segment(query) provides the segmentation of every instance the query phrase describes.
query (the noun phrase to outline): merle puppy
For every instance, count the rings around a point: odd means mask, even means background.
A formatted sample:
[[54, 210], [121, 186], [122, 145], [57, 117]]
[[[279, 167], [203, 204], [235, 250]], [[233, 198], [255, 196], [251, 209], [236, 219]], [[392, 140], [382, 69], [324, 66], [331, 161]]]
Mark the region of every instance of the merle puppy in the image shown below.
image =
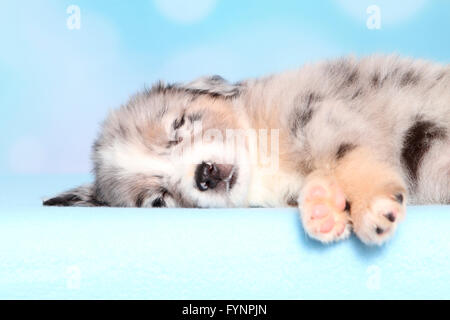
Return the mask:
[[217, 76], [205, 77], [186, 84], [167, 85], [160, 83], [135, 95], [129, 102], [109, 115], [93, 148], [94, 183], [68, 191], [46, 201], [45, 205], [70, 206], [168, 207], [238, 207], [261, 206], [270, 207], [299, 206], [304, 228], [310, 236], [323, 242], [345, 239], [353, 231], [366, 244], [381, 244], [392, 235], [405, 214], [405, 204], [450, 204], [450, 68], [435, 63], [392, 56], [372, 56], [361, 59], [349, 57], [305, 66], [299, 69], [258, 79], [250, 79], [234, 85]]

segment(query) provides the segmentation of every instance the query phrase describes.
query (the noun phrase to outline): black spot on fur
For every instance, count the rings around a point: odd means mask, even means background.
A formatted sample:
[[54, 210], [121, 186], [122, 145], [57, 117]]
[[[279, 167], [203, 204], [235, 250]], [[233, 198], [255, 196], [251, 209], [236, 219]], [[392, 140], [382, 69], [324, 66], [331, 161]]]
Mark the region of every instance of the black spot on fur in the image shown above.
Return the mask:
[[140, 192], [136, 197], [135, 203], [136, 207], [141, 208], [148, 194], [146, 189], [145, 191]]
[[291, 131], [295, 134], [299, 131], [298, 130], [306, 126], [311, 120], [313, 116], [314, 112], [313, 105], [317, 102], [321, 101], [323, 99], [320, 95], [313, 93], [308, 93], [310, 94], [300, 96], [299, 102], [296, 101], [299, 105], [294, 109], [292, 117]]
[[195, 112], [197, 113], [190, 114], [188, 115], [188, 119], [191, 123], [197, 121], [201, 120], [202, 116], [203, 115], [199, 112]]
[[372, 87], [377, 88], [381, 87], [382, 83], [381, 82], [380, 76], [381, 77], [379, 72], [375, 72], [372, 76], [370, 82]]
[[420, 79], [420, 76], [416, 73], [414, 71], [410, 70], [411, 71], [408, 71], [401, 77], [400, 84], [403, 87], [410, 85], [417, 85]]
[[303, 126], [307, 124], [312, 118], [313, 115], [313, 111], [311, 107], [311, 103], [316, 99], [314, 95], [312, 94], [311, 93], [308, 97], [307, 103], [304, 106], [304, 112], [303, 112], [298, 116], [300, 116], [299, 120]]
[[340, 145], [337, 152], [336, 153], [336, 159], [339, 160], [343, 158], [347, 153], [355, 149], [357, 146], [353, 144], [348, 143], [344, 143]]
[[349, 73], [351, 74], [349, 74], [344, 82], [344, 86], [353, 86], [351, 85], [355, 84], [359, 77], [359, 73], [358, 70], [354, 69], [354, 70]]
[[401, 152], [401, 156], [403, 164], [413, 182], [417, 181], [419, 167], [424, 156], [430, 149], [434, 140], [439, 139], [443, 139], [446, 137], [446, 133], [445, 129], [438, 126], [434, 123], [430, 121], [418, 120], [406, 131], [403, 142], [403, 147]]
[[375, 232], [379, 235], [383, 234], [384, 232], [385, 231], [381, 228], [377, 226], [375, 230]]

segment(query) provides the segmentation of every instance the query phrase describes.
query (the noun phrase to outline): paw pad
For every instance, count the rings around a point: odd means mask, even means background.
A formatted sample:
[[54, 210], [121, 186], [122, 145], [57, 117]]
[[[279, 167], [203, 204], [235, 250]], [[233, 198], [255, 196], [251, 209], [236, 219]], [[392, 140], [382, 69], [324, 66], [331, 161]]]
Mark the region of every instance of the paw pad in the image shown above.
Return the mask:
[[312, 237], [323, 242], [329, 242], [339, 240], [347, 237], [350, 233], [350, 225], [347, 212], [351, 207], [340, 187], [335, 182], [325, 178], [318, 178], [311, 181], [304, 187], [304, 197], [301, 203], [302, 219], [304, 227], [308, 234]]

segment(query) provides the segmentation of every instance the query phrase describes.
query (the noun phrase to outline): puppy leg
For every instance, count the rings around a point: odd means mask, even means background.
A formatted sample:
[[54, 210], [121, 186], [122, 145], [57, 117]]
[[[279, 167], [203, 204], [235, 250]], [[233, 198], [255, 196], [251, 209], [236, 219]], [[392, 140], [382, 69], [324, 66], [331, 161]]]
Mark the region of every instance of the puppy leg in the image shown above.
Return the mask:
[[334, 170], [334, 174], [337, 180], [344, 191], [348, 200], [351, 205], [350, 214], [350, 219], [352, 223], [354, 232], [365, 244], [381, 244], [389, 238], [394, 232], [398, 224], [405, 216], [406, 204], [406, 185], [398, 172], [388, 164], [377, 160], [373, 153], [369, 150], [362, 148], [357, 148], [338, 161]]
[[370, 151], [361, 148], [357, 148], [338, 160], [327, 170], [317, 170], [308, 176], [299, 200], [302, 221], [305, 229], [310, 236], [322, 242], [330, 242], [344, 239], [349, 236], [352, 228], [359, 238], [366, 244], [380, 244], [387, 240], [394, 232], [398, 223], [405, 216], [405, 196], [406, 190], [405, 185], [398, 173], [388, 165], [377, 160]]

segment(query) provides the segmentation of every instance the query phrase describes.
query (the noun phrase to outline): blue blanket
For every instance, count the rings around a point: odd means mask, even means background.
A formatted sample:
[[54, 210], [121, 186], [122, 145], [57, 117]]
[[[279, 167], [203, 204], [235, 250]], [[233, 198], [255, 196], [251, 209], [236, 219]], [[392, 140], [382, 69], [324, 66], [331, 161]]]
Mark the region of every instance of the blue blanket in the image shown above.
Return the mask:
[[42, 198], [90, 180], [88, 176], [2, 176], [0, 183], [0, 298], [47, 299], [120, 299], [273, 299], [352, 298], [356, 299], [407, 298], [450, 298], [450, 206], [410, 207], [407, 218], [392, 241], [381, 247], [367, 247], [353, 237], [347, 241], [326, 246], [306, 237], [295, 209], [216, 209], [212, 210], [85, 208], [49, 208], [40, 206]]

